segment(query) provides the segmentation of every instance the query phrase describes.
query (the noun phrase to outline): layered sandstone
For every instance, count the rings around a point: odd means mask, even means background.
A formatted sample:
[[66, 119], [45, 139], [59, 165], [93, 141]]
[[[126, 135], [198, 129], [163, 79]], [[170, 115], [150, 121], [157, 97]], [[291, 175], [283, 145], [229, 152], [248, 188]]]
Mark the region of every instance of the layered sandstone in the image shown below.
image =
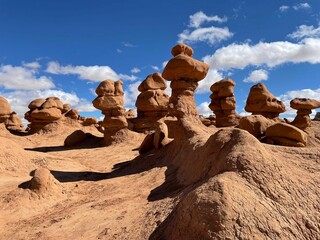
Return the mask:
[[172, 94], [169, 100], [168, 110], [170, 115], [177, 117], [177, 125], [175, 129], [174, 135], [175, 141], [178, 138], [186, 139], [195, 135], [200, 131], [205, 131], [202, 126], [205, 128], [201, 122], [196, 106], [194, 98], [194, 92], [198, 86], [198, 82], [204, 78], [208, 72], [209, 66], [205, 63], [192, 58], [193, 52], [192, 48], [182, 43], [180, 43], [174, 47], [171, 52], [174, 57], [168, 62], [163, 71], [162, 75], [166, 80], [171, 81], [170, 86], [172, 89]]
[[221, 127], [236, 126], [239, 122], [240, 116], [236, 114], [235, 110], [236, 106], [236, 100], [234, 94], [234, 88], [236, 84], [231, 78], [226, 78], [213, 84], [210, 89], [213, 93], [210, 95], [211, 101], [209, 107], [214, 113], [216, 117], [216, 126]]
[[147, 76], [147, 78], [139, 85], [138, 89], [141, 93], [138, 95], [136, 103], [137, 111], [137, 118], [133, 120], [134, 122], [134, 130], [139, 132], [150, 131], [154, 130], [159, 126], [159, 122], [168, 114], [168, 107], [169, 97], [164, 91], [167, 87], [166, 83], [164, 79], [160, 73], [156, 72]]
[[315, 109], [320, 108], [320, 102], [316, 100], [312, 99], [304, 98], [296, 98], [290, 101], [290, 107], [297, 110], [297, 115], [291, 124], [303, 130], [311, 126], [311, 122], [310, 115], [311, 114], [313, 109]]
[[247, 112], [251, 112], [254, 115], [260, 114], [261, 115], [268, 118], [275, 118], [279, 116], [279, 114], [285, 112], [285, 105], [280, 101], [275, 98], [268, 90], [264, 84], [260, 83], [257, 84], [251, 87], [248, 98], [246, 104], [245, 109]]
[[36, 99], [31, 102], [28, 107], [30, 109], [29, 111], [25, 113], [25, 119], [29, 121], [30, 123], [28, 126], [30, 134], [38, 131], [44, 127], [46, 125], [50, 123], [56, 122], [62, 118], [63, 103], [61, 102], [59, 98], [55, 97], [49, 97], [45, 99], [42, 98]]
[[124, 92], [122, 87], [123, 83], [121, 80], [114, 82], [111, 80], [103, 80], [99, 85], [96, 90], [98, 97], [93, 100], [93, 106], [98, 109], [101, 110], [105, 117], [101, 125], [104, 129], [104, 145], [110, 145], [115, 142], [123, 141], [125, 137], [128, 124], [125, 115], [125, 111], [123, 98]]

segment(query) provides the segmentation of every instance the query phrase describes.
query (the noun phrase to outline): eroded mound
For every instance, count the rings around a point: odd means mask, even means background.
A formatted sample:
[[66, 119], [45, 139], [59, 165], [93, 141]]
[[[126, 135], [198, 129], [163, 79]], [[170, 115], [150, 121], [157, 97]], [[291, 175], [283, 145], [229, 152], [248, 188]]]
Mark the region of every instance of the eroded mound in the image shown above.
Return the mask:
[[[262, 144], [247, 132], [237, 129], [224, 129], [211, 136], [203, 146], [195, 147], [192, 157], [183, 156], [183, 148], [176, 158], [185, 157], [178, 169], [177, 179], [180, 183], [188, 187], [183, 191], [180, 202], [171, 214], [153, 234], [151, 239], [241, 239], [315, 239], [320, 237], [319, 211], [320, 205], [318, 198], [320, 191], [318, 187], [320, 183], [319, 176], [319, 149], [305, 149], [298, 154], [298, 150], [290, 148], [273, 146]], [[192, 166], [191, 161], [195, 162]]]

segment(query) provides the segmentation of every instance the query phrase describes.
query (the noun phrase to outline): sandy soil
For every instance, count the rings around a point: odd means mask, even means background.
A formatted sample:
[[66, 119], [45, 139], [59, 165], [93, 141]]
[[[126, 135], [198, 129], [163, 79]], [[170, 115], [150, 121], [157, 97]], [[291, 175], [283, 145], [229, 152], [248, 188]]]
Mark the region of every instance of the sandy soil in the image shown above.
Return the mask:
[[[78, 128], [70, 126], [59, 126], [55, 131], [31, 135], [14, 135], [0, 127], [0, 239], [222, 239], [230, 233], [236, 239], [294, 239], [316, 239], [320, 237], [320, 204], [319, 200], [320, 162], [320, 122], [313, 125], [313, 135], [307, 148], [293, 148], [268, 145], [257, 142], [242, 131], [237, 139], [228, 138], [231, 132], [226, 130], [214, 139], [209, 134], [188, 143], [193, 149], [186, 150], [187, 146], [181, 146], [181, 152], [171, 150], [173, 146], [141, 156], [136, 151], [145, 136], [141, 134], [139, 138], [115, 146], [103, 147], [99, 146], [103, 135], [93, 128], [83, 127], [83, 131], [94, 135], [75, 148], [63, 148], [64, 139]], [[41, 193], [34, 192], [26, 188], [33, 171], [40, 167], [48, 168], [56, 180], [56, 185]], [[217, 209], [212, 200], [215, 192], [226, 199], [223, 204], [217, 205], [223, 210], [220, 216], [227, 216], [231, 219], [204, 216], [197, 204], [201, 203], [204, 210], [211, 212]], [[243, 221], [235, 226], [247, 225], [237, 234], [227, 227], [235, 221]], [[213, 229], [200, 224], [202, 220], [217, 223]], [[299, 217], [292, 213], [303, 209], [301, 220], [305, 226], [300, 226]], [[268, 218], [278, 218], [278, 225], [272, 221], [263, 222]], [[191, 160], [205, 159], [192, 166]], [[220, 235], [209, 235], [210, 231], [220, 231]], [[256, 218], [252, 209], [256, 206], [260, 208], [256, 212]], [[232, 219], [235, 212], [240, 220]], [[221, 161], [231, 164], [222, 167]], [[238, 158], [238, 165], [230, 162]], [[219, 191], [212, 187], [219, 185]], [[296, 233], [300, 227], [301, 234]], [[190, 234], [193, 230], [197, 235]], [[277, 214], [282, 212], [281, 218]], [[197, 227], [194, 221], [198, 221]]]

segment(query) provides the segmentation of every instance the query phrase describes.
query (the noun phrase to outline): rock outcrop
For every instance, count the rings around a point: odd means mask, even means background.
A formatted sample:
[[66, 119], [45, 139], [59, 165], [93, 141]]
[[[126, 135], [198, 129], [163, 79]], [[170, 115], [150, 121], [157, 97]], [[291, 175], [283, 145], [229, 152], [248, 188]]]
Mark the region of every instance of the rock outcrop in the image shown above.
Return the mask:
[[313, 120], [316, 121], [320, 121], [320, 112], [317, 112]]
[[194, 98], [194, 92], [198, 85], [198, 82], [202, 80], [207, 74], [209, 67], [206, 63], [196, 60], [192, 58], [193, 52], [192, 48], [182, 43], [180, 43], [173, 48], [171, 52], [174, 57], [168, 62], [163, 71], [162, 75], [166, 80], [171, 81], [170, 86], [172, 89], [172, 94], [169, 100], [168, 110], [170, 115], [177, 117], [177, 125], [175, 129], [174, 136], [175, 140], [179, 141], [193, 136], [202, 131], [206, 131], [204, 126], [201, 122], [196, 106]]
[[285, 105], [280, 101], [275, 98], [268, 90], [264, 84], [260, 83], [257, 84], [251, 87], [248, 98], [246, 104], [245, 109], [247, 112], [251, 112], [254, 115], [260, 114], [267, 118], [275, 118], [279, 116], [279, 114], [285, 112]]
[[309, 115], [310, 115], [313, 109], [315, 109], [320, 108], [320, 102], [316, 100], [312, 99], [304, 98], [296, 98], [290, 101], [290, 107], [297, 110], [297, 115], [295, 118], [291, 123], [293, 125], [303, 130], [311, 126], [311, 120]]
[[9, 118], [5, 120], [5, 124], [7, 129], [11, 131], [15, 131], [19, 132], [24, 131], [24, 126], [20, 117], [14, 112], [12, 112], [9, 116]]
[[123, 84], [121, 80], [114, 82], [111, 80], [103, 80], [99, 85], [96, 90], [98, 97], [93, 100], [93, 106], [98, 109], [101, 110], [105, 117], [102, 123], [102, 127], [104, 128], [104, 145], [110, 145], [113, 143], [122, 142], [127, 138], [129, 131], [127, 128], [128, 126], [127, 120], [125, 116], [125, 111], [123, 98], [124, 92], [122, 86]]
[[254, 136], [259, 139], [260, 139], [265, 136], [266, 129], [276, 123], [276, 121], [272, 119], [267, 118], [261, 115], [249, 115], [251, 116], [246, 116], [241, 118], [238, 126], [239, 128], [247, 131]]
[[302, 147], [306, 146], [307, 140], [307, 134], [302, 131], [296, 127], [286, 123], [277, 123], [267, 128], [265, 134], [267, 143], [286, 146], [301, 147]]
[[11, 112], [11, 108], [9, 102], [4, 98], [0, 96], [0, 123], [6, 122], [4, 121], [7, 119], [8, 119]]
[[29, 131], [29, 133], [34, 133], [40, 130], [45, 126], [50, 123], [56, 122], [56, 121], [60, 120], [62, 116], [63, 104], [58, 97], [49, 97], [45, 99], [42, 98], [36, 99], [31, 102], [28, 107], [30, 109], [29, 111], [25, 113], [25, 119], [29, 121], [31, 123], [28, 125]]
[[238, 125], [240, 116], [235, 113], [236, 105], [236, 101], [234, 95], [234, 91], [235, 83], [232, 79], [226, 78], [213, 84], [210, 89], [213, 93], [210, 95], [211, 101], [209, 107], [214, 113], [216, 117], [216, 127], [223, 127], [234, 126]]
[[7, 129], [11, 131], [16, 131], [21, 132], [19, 131], [24, 131], [24, 126], [21, 119], [15, 112], [11, 112], [11, 107], [8, 101], [4, 98], [0, 96], [0, 123], [4, 123]]
[[141, 93], [138, 95], [136, 103], [137, 111], [137, 117], [134, 121], [134, 130], [140, 132], [151, 131], [156, 129], [159, 125], [159, 121], [168, 114], [168, 107], [169, 97], [164, 91], [167, 86], [165, 81], [162, 77], [160, 73], [156, 72], [147, 76], [147, 78], [139, 85], [138, 89]]

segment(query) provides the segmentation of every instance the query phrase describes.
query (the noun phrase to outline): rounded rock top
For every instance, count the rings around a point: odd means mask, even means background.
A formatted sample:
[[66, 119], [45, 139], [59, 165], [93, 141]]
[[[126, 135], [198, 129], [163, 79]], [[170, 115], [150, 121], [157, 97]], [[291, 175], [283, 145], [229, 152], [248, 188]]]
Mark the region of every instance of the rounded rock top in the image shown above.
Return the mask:
[[320, 108], [320, 102], [314, 99], [304, 98], [294, 98], [294, 99], [290, 101], [290, 107], [297, 110], [302, 109], [310, 110], [318, 108]]

